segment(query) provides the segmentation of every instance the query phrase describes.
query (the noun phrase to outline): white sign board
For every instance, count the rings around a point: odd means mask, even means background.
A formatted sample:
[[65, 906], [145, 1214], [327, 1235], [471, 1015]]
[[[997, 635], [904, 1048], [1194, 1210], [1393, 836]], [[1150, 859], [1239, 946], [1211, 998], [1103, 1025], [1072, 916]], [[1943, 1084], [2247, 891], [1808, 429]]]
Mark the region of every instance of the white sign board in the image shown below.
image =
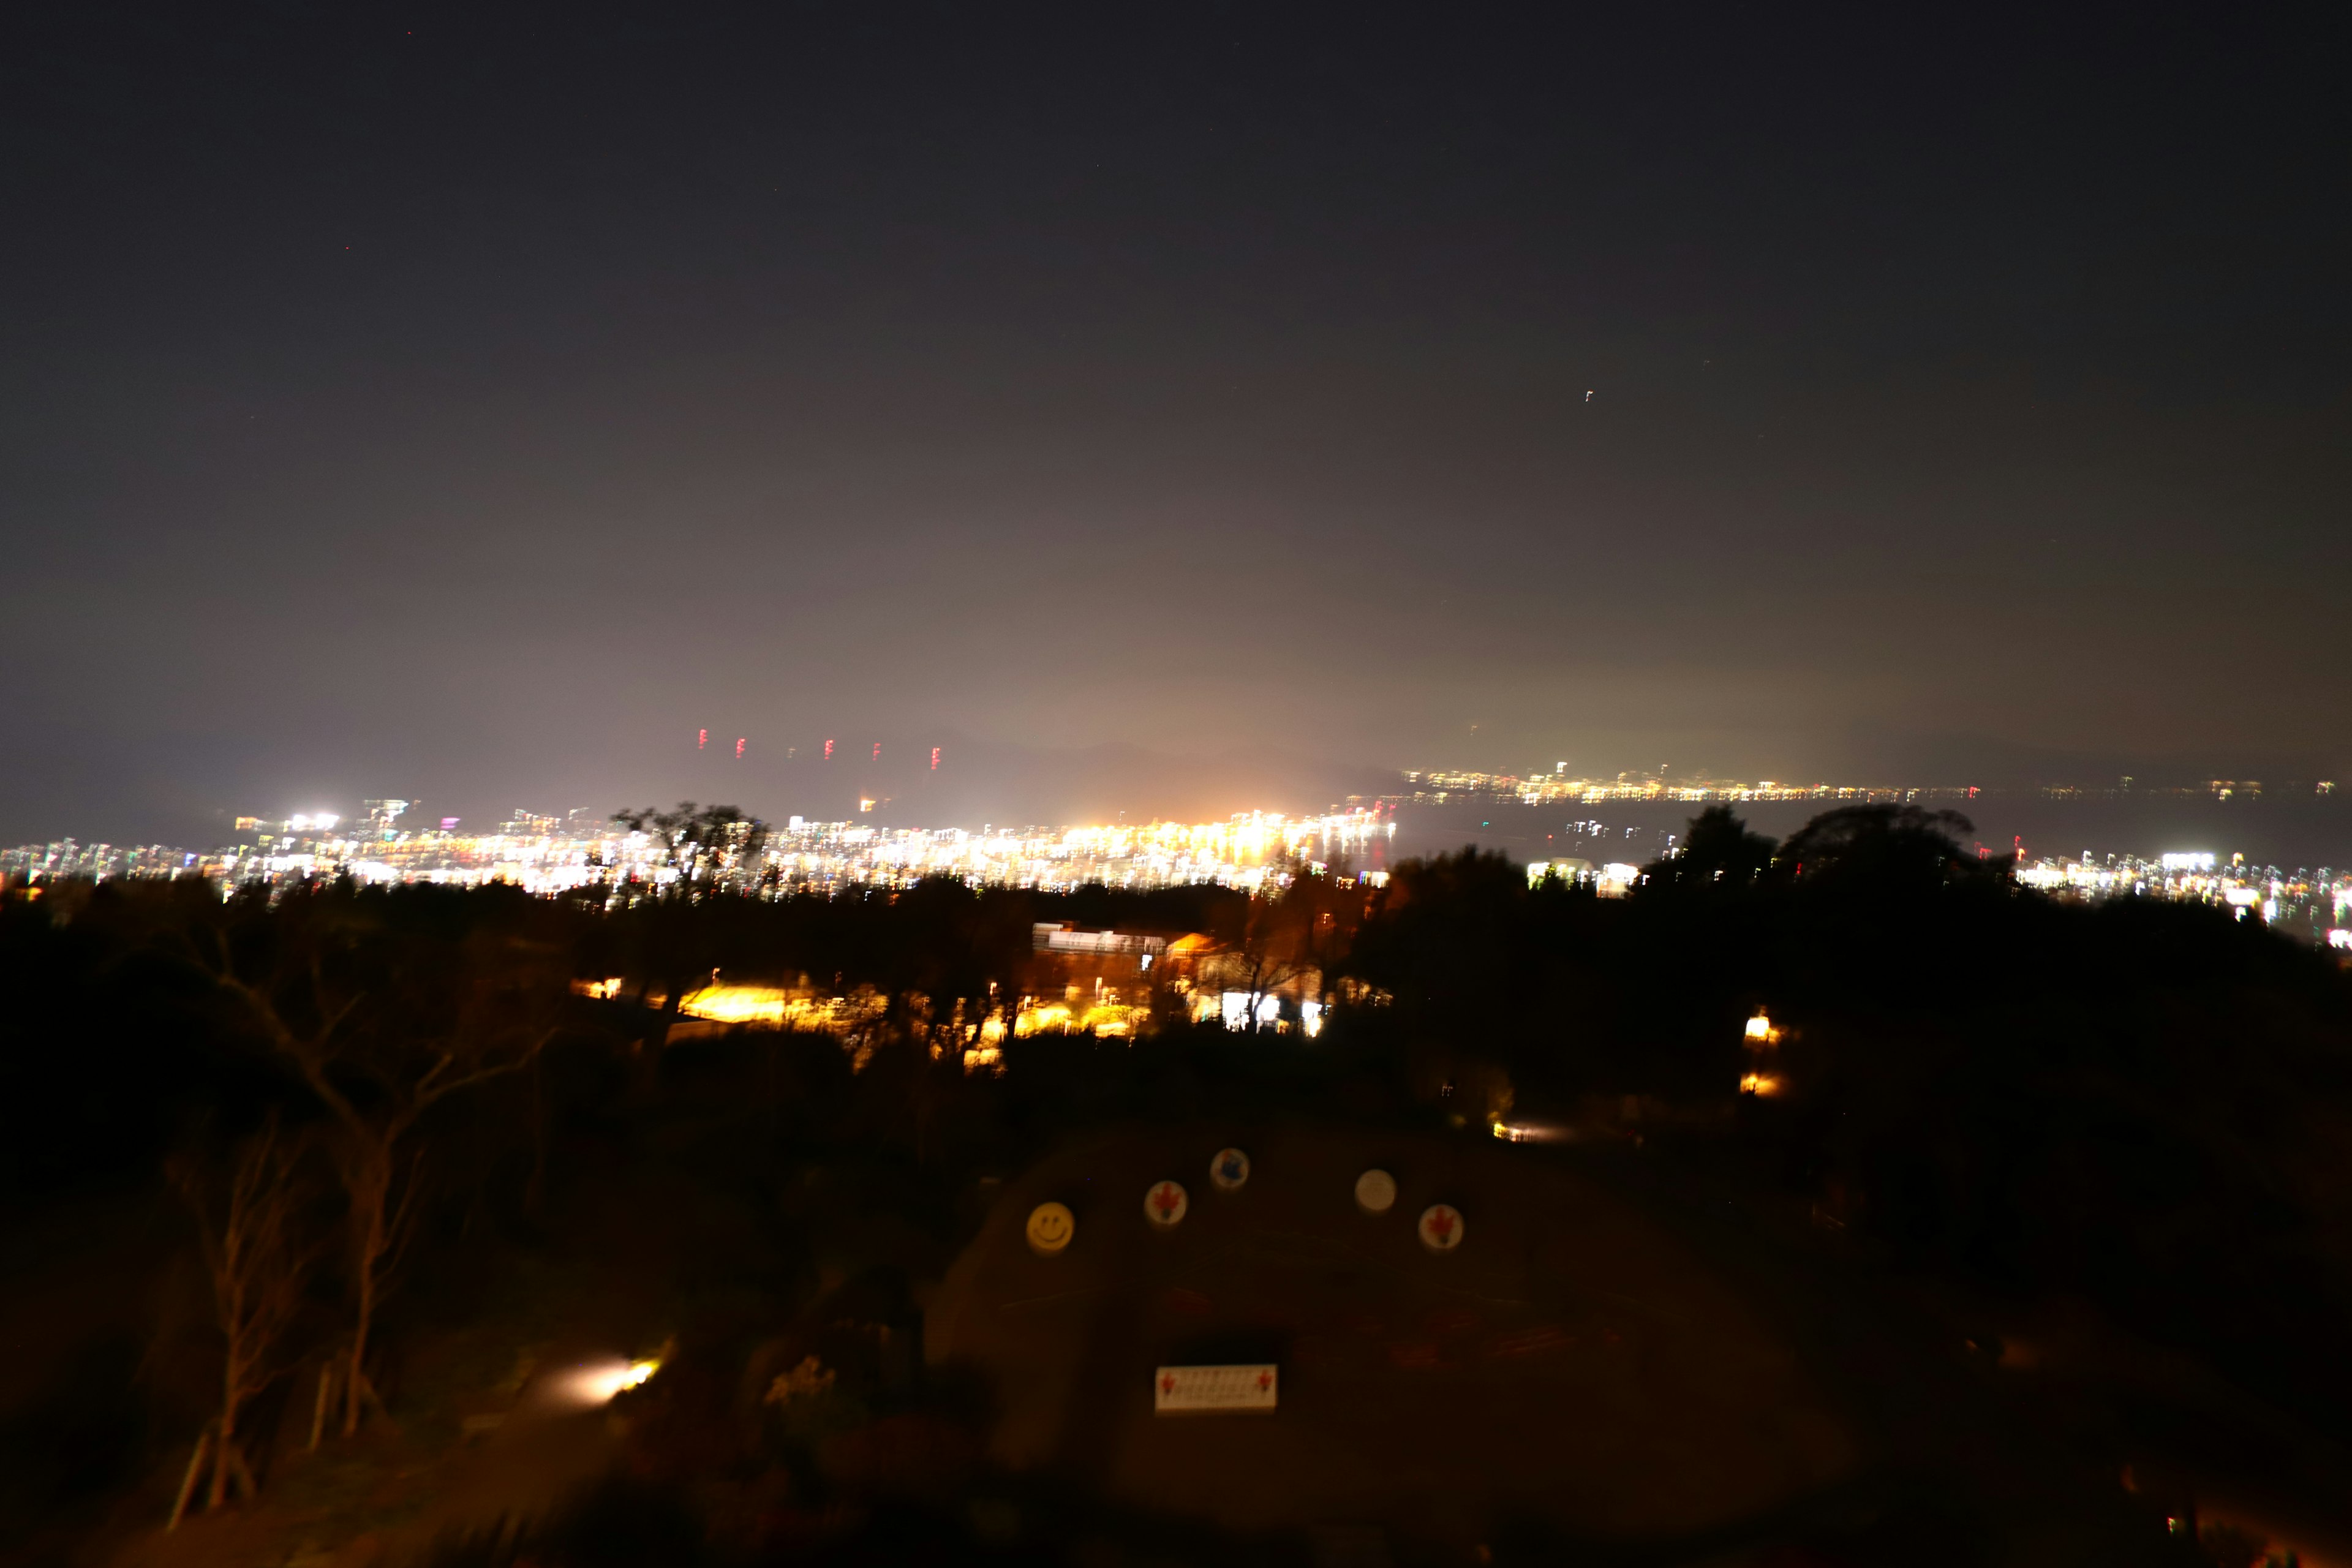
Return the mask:
[[1227, 1365], [1161, 1366], [1156, 1370], [1154, 1384], [1155, 1415], [1236, 1411], [1275, 1411], [1278, 1389], [1278, 1369], [1273, 1364], [1236, 1364]]

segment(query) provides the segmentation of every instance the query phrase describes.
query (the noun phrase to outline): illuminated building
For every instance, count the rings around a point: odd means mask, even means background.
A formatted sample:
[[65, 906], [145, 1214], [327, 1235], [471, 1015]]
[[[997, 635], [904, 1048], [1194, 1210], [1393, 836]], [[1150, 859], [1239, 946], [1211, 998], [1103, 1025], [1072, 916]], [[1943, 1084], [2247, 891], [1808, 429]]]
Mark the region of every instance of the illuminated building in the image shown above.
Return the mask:
[[1607, 779], [1568, 776], [1563, 764], [1551, 773], [1525, 775], [1449, 770], [1408, 770], [1402, 775], [1410, 789], [1404, 799], [1439, 804], [1456, 799], [1499, 798], [1528, 805], [1675, 802], [1681, 803], [1815, 802], [1836, 805], [1921, 803], [1932, 800], [1970, 800], [1980, 793], [1972, 786], [1929, 787], [1733, 781], [1696, 776], [1670, 781], [1664, 773], [1622, 773]]
[[2285, 871], [2275, 866], [2250, 867], [2240, 855], [2224, 861], [2210, 851], [2172, 851], [2151, 860], [2122, 856], [2038, 858], [2017, 868], [2019, 882], [2060, 899], [2091, 903], [2123, 897], [2147, 897], [2218, 905], [2305, 941], [2352, 948], [2347, 916], [2352, 912], [2352, 874], [2325, 867]]
[[753, 823], [732, 823], [719, 844], [681, 846], [674, 865], [667, 844], [577, 807], [558, 817], [518, 807], [489, 835], [465, 834], [449, 818], [438, 828], [403, 830], [397, 823], [415, 803], [384, 798], [348, 823], [336, 813], [311, 810], [280, 818], [239, 817], [239, 838], [208, 855], [159, 847], [128, 849], [61, 841], [0, 851], [0, 875], [19, 879], [199, 875], [228, 886], [343, 874], [367, 884], [506, 882], [542, 895], [602, 885], [619, 900], [675, 887], [685, 866], [701, 885], [775, 895], [908, 887], [929, 877], [1060, 892], [1092, 883], [1130, 889], [1212, 883], [1261, 892], [1279, 889], [1299, 866], [1318, 872], [1383, 851], [1396, 830], [1392, 818], [1378, 810], [1352, 809], [1307, 817], [1250, 812], [1217, 823], [965, 829], [893, 828], [793, 817], [755, 844]]
[[1738, 1086], [1740, 1095], [1770, 1099], [1783, 1093], [1787, 1082], [1778, 1065], [1779, 1049], [1784, 1032], [1773, 1025], [1767, 1012], [1760, 1007], [1743, 1026], [1742, 1046], [1749, 1060]]

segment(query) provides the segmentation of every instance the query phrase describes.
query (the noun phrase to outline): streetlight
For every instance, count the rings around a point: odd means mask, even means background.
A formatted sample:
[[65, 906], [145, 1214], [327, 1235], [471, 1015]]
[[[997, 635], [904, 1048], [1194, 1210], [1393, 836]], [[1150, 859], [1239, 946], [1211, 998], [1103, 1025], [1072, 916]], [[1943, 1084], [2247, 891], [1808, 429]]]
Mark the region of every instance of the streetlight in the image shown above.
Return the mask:
[[1740, 1095], [1768, 1098], [1781, 1094], [1785, 1084], [1780, 1073], [1770, 1069], [1783, 1031], [1772, 1025], [1766, 1008], [1760, 1007], [1746, 1022], [1743, 1032], [1743, 1046], [1750, 1059], [1738, 1085]]

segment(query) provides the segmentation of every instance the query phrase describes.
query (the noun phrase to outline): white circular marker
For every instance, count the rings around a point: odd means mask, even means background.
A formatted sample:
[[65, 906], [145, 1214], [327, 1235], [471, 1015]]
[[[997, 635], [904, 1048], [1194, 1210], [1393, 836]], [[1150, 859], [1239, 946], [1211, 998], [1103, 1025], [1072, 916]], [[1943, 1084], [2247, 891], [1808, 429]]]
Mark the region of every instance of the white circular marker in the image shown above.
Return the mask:
[[1160, 1181], [1148, 1190], [1144, 1201], [1144, 1213], [1156, 1226], [1171, 1227], [1182, 1220], [1189, 1207], [1189, 1196], [1183, 1185], [1171, 1181]]
[[1464, 1223], [1459, 1211], [1448, 1205], [1439, 1204], [1423, 1210], [1418, 1224], [1418, 1233], [1422, 1241], [1434, 1251], [1450, 1251], [1459, 1245], [1463, 1237]]
[[1232, 1192], [1241, 1188], [1248, 1180], [1251, 1168], [1249, 1159], [1245, 1152], [1236, 1148], [1227, 1148], [1220, 1151], [1212, 1160], [1210, 1170], [1213, 1184], [1218, 1191]]
[[1393, 1206], [1397, 1194], [1397, 1187], [1393, 1177], [1384, 1170], [1374, 1168], [1363, 1172], [1355, 1182], [1354, 1192], [1357, 1204], [1368, 1212], [1376, 1214], [1384, 1213]]

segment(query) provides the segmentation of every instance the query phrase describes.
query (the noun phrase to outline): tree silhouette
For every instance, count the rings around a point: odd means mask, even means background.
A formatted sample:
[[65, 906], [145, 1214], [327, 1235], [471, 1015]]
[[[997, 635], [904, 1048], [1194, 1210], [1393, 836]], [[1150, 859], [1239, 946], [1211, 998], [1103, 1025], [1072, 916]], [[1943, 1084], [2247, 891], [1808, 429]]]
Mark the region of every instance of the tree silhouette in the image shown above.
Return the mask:
[[649, 834], [662, 846], [662, 864], [678, 871], [674, 899], [655, 899], [635, 924], [641, 971], [660, 981], [664, 999], [652, 1037], [656, 1046], [667, 1040], [694, 980], [706, 976], [712, 966], [709, 937], [719, 916], [693, 909], [694, 899], [719, 891], [723, 879], [741, 875], [756, 865], [769, 833], [767, 824], [730, 805], [701, 805], [684, 800], [672, 812], [651, 807], [621, 809], [611, 819], [632, 831]]
[[1482, 852], [1474, 844], [1457, 853], [1406, 862], [1394, 869], [1355, 942], [1349, 966], [1353, 975], [1392, 998], [1381, 1022], [1395, 1032], [1407, 1079], [1416, 1093], [1478, 1110], [1497, 1109], [1507, 1087], [1496, 1068], [1527, 1034], [1526, 1016], [1536, 992], [1529, 979], [1542, 971], [1537, 951], [1542, 931], [1524, 871], [1502, 855]]
[[1958, 811], [1927, 811], [1913, 805], [1872, 805], [1843, 806], [1814, 817], [1780, 847], [1778, 867], [1786, 877], [1819, 884], [1834, 883], [1858, 895], [1913, 893], [1953, 883], [1980, 883], [2007, 878], [2011, 858], [1980, 859], [1964, 851], [1954, 836], [1973, 832], [1972, 821]]
[[1667, 891], [1732, 891], [1751, 889], [1769, 871], [1774, 860], [1775, 840], [1749, 830], [1727, 805], [1710, 805], [1690, 821], [1681, 850], [1643, 866], [1635, 893], [1653, 896]]
[[343, 1373], [345, 1436], [356, 1432], [368, 1403], [380, 1403], [364, 1370], [374, 1321], [408, 1237], [424, 1155], [410, 1144], [425, 1114], [448, 1097], [529, 1066], [552, 1035], [564, 977], [555, 957], [487, 931], [457, 941], [441, 932], [386, 931], [353, 918], [363, 895], [312, 890], [288, 897], [268, 917], [273, 938], [264, 962], [241, 963], [225, 934], [212, 973], [216, 985], [237, 1001], [264, 1044], [296, 1074], [327, 1111], [331, 1129], [323, 1142], [348, 1203], [346, 1239], [352, 1331]]
[[257, 1131], [236, 1146], [229, 1157], [225, 1192], [206, 1163], [192, 1156], [173, 1163], [172, 1178], [194, 1216], [224, 1351], [219, 1412], [194, 1459], [171, 1521], [175, 1525], [209, 1458], [212, 1475], [206, 1508], [220, 1508], [232, 1487], [247, 1499], [257, 1489], [238, 1421], [248, 1404], [289, 1369], [278, 1358], [279, 1346], [297, 1314], [317, 1247], [300, 1234], [300, 1212], [307, 1195], [299, 1173], [301, 1145], [282, 1132], [274, 1111]]
[[653, 807], [622, 809], [614, 814], [612, 820], [634, 832], [649, 834], [663, 846], [663, 865], [676, 868], [686, 889], [713, 885], [730, 873], [739, 873], [755, 864], [769, 835], [766, 823], [729, 804], [700, 806], [691, 801], [681, 801], [676, 809], [665, 813]]
[[1364, 893], [1353, 883], [1294, 863], [1288, 885], [1274, 895], [1251, 898], [1244, 915], [1241, 931], [1230, 947], [1224, 971], [1235, 988], [1247, 992], [1249, 1028], [1256, 1029], [1259, 1005], [1265, 996], [1311, 977], [1327, 991], [1346, 959], [1349, 942], [1364, 917], [1367, 902]]

